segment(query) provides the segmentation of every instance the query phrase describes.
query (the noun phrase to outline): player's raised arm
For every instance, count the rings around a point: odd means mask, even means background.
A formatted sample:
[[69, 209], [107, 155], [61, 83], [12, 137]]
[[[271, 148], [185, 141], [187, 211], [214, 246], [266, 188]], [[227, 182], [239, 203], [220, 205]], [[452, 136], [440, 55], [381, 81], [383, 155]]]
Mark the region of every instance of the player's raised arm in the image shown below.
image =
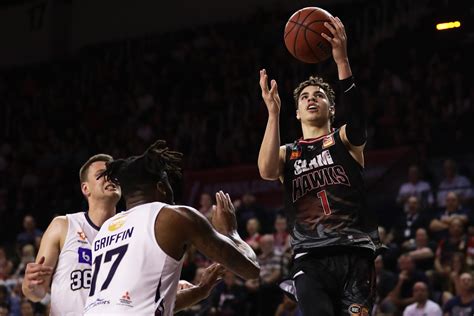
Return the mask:
[[340, 85], [343, 95], [345, 101], [347, 122], [341, 129], [341, 138], [344, 142], [350, 151], [354, 154], [356, 159], [363, 165], [363, 161], [362, 152], [367, 138], [366, 117], [361, 99], [360, 93], [356, 87], [349, 62], [347, 51], [347, 37], [343, 23], [338, 17], [331, 17], [331, 23], [325, 22], [325, 26], [330, 32], [332, 37], [324, 33], [320, 34], [329, 41], [332, 47], [332, 54], [337, 66]]
[[[163, 208], [159, 215], [155, 225], [155, 234], [159, 245], [168, 255], [178, 260], [181, 258], [183, 249], [189, 244], [193, 244], [199, 251], [212, 260], [221, 264], [228, 269], [245, 279], [250, 279], [257, 278], [260, 272], [255, 253], [249, 245], [242, 241], [236, 230], [235, 211], [231, 205], [230, 198], [221, 193], [216, 194], [217, 206], [213, 221], [219, 226], [214, 229], [205, 217], [193, 208], [184, 206]], [[220, 229], [225, 230], [224, 234], [217, 231]]]
[[63, 239], [67, 232], [67, 225], [68, 225], [66, 217], [56, 217], [50, 224], [42, 238], [40, 246], [35, 263], [28, 263], [26, 267], [25, 274], [22, 285], [22, 291], [27, 298], [34, 302], [40, 301], [49, 291], [53, 272], [59, 257], [61, 237]]
[[269, 114], [267, 123], [258, 158], [258, 166], [261, 177], [267, 180], [277, 180], [282, 174], [282, 170], [285, 153], [284, 147], [280, 147], [279, 117], [281, 105], [277, 84], [275, 80], [271, 80], [271, 88], [268, 87], [268, 77], [264, 68], [260, 72], [260, 78], [259, 83], [261, 88], [262, 96]]

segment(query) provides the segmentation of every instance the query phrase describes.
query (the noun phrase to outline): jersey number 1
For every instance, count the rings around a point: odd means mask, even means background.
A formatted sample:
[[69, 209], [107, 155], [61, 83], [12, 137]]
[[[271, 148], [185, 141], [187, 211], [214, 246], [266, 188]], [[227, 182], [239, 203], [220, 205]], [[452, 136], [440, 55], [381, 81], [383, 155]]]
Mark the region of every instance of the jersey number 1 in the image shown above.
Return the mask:
[[323, 210], [325, 215], [329, 215], [332, 213], [327, 196], [325, 190], [322, 190], [317, 193], [318, 198], [320, 199], [322, 204]]
[[[110, 250], [105, 253], [104, 263], [111, 261], [113, 256], [117, 254], [117, 257], [113, 263], [107, 276], [106, 279], [102, 285], [100, 291], [107, 289], [116, 271], [128, 248], [128, 244], [121, 246]], [[97, 256], [93, 262], [94, 266], [94, 270], [92, 279], [91, 283], [89, 296], [93, 296], [95, 292], [96, 286], [97, 276], [99, 272], [101, 266], [102, 260], [102, 254]]]

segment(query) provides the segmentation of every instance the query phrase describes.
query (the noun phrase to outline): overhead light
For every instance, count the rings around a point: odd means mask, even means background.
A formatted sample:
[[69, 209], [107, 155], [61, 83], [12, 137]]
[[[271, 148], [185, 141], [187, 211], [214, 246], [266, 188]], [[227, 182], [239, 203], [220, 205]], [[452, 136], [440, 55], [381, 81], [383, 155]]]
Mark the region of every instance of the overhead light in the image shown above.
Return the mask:
[[436, 25], [436, 29], [439, 30], [443, 30], [455, 28], [459, 28], [461, 25], [460, 21], [455, 21], [453, 22], [449, 22], [439, 23]]

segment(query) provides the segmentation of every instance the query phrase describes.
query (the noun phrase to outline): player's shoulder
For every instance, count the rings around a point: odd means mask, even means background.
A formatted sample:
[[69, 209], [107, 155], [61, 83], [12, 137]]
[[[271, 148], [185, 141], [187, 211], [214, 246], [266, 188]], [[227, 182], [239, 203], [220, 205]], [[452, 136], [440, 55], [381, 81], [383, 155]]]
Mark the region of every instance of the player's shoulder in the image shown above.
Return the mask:
[[50, 228], [58, 230], [61, 230], [66, 229], [67, 231], [69, 221], [67, 216], [65, 215], [62, 215], [54, 217], [50, 224], [48, 229]]
[[161, 213], [162, 213], [166, 216], [173, 218], [177, 220], [191, 220], [197, 217], [203, 217], [203, 216], [199, 211], [192, 207], [184, 205], [166, 205], [162, 207]]
[[50, 223], [45, 233], [42, 238], [42, 244], [44, 243], [51, 242], [55, 243], [64, 239], [68, 232], [68, 224], [69, 226], [68, 218], [64, 215], [62, 216], [58, 216], [53, 219]]

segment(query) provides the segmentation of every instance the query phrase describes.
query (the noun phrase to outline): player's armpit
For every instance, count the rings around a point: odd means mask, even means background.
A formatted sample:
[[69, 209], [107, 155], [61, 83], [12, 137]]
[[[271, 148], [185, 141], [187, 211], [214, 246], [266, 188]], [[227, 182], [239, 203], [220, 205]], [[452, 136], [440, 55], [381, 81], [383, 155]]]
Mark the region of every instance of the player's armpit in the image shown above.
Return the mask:
[[65, 216], [53, 219], [42, 238], [40, 246], [35, 263], [29, 263], [26, 268], [25, 275], [22, 285], [22, 290], [26, 297], [35, 302], [40, 301], [46, 294], [49, 290], [53, 273], [59, 257], [61, 246], [64, 241], [68, 228], [68, 222]]

